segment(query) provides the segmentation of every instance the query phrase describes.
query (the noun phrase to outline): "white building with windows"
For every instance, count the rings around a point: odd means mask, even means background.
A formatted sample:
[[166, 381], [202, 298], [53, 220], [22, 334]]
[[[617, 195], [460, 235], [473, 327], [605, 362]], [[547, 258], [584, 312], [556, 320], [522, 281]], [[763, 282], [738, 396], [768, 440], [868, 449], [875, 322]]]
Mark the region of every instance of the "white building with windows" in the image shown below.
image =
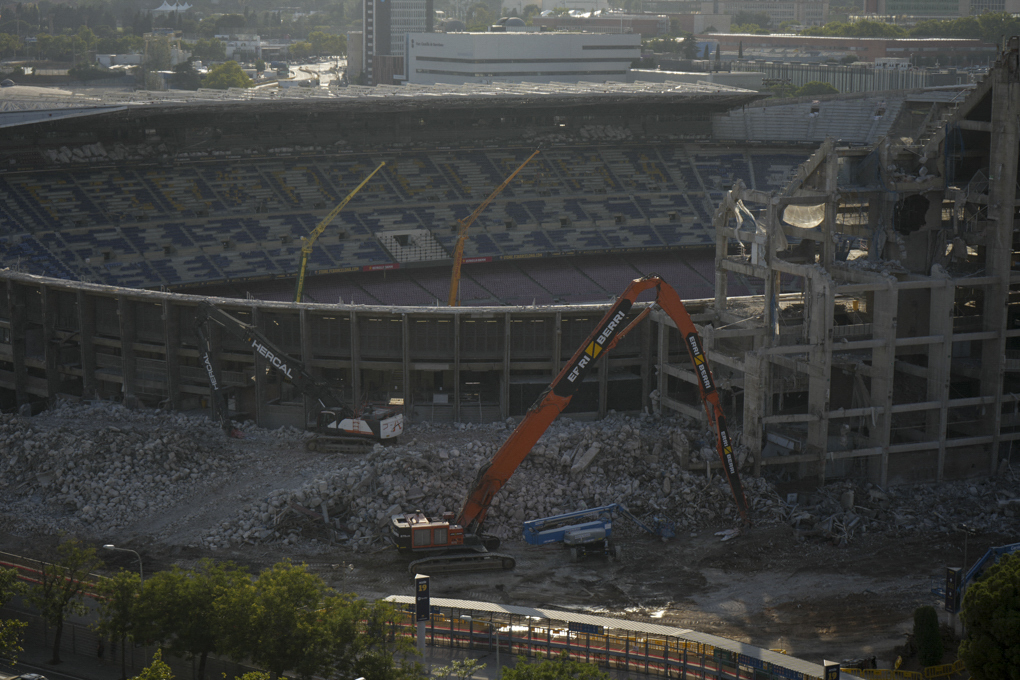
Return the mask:
[[641, 57], [641, 34], [596, 34], [555, 32], [535, 33], [513, 32], [489, 32], [485, 33], [412, 33], [405, 36], [405, 71], [407, 82], [415, 84], [517, 82], [627, 82], [627, 75], [632, 63]]

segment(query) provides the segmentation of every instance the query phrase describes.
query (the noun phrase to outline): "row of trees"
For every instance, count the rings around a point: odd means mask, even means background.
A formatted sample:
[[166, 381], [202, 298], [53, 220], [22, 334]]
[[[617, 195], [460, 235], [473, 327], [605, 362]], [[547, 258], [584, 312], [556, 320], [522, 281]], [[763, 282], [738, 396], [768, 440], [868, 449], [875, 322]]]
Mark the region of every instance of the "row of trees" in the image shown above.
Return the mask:
[[[61, 544], [57, 563], [43, 567], [38, 584], [27, 591], [26, 598], [53, 629], [52, 664], [60, 663], [60, 647], [64, 622], [69, 615], [86, 613], [86, 589], [94, 589], [99, 602], [98, 631], [112, 639], [159, 646], [174, 654], [198, 660], [198, 677], [202, 679], [209, 654], [221, 654], [257, 665], [277, 677], [289, 671], [302, 677], [365, 677], [374, 680], [403, 680], [423, 675], [421, 664], [414, 660], [415, 648], [405, 637], [388, 638], [394, 610], [387, 602], [368, 602], [331, 589], [319, 578], [302, 567], [284, 561], [254, 576], [235, 564], [204, 561], [195, 569], [176, 568], [158, 573], [141, 584], [140, 574], [122, 570], [111, 578], [92, 581], [89, 575], [103, 565], [94, 548], [72, 539]], [[0, 657], [17, 653], [21, 627], [18, 622], [4, 621], [0, 633]], [[0, 603], [24, 591], [12, 571], [0, 573]]]
[[[159, 646], [171, 654], [197, 660], [197, 677], [204, 678], [208, 656], [215, 654], [255, 664], [275, 678], [287, 672], [299, 677], [350, 678], [363, 677], [372, 680], [421, 680], [427, 676], [408, 637], [392, 636], [390, 623], [396, 614], [392, 605], [382, 602], [369, 603], [350, 594], [336, 592], [304, 567], [284, 561], [254, 576], [232, 562], [216, 563], [206, 559], [193, 569], [174, 568], [159, 572], [142, 583], [139, 573], [122, 570], [110, 578], [93, 581], [90, 574], [103, 565], [94, 548], [70, 539], [59, 546], [59, 560], [42, 568], [38, 584], [30, 589], [18, 582], [16, 571], [0, 569], [0, 607], [19, 593], [38, 609], [54, 632], [51, 663], [60, 663], [60, 646], [64, 622], [71, 613], [86, 613], [85, 595], [93, 595], [99, 600], [97, 629], [102, 636], [121, 641], [122, 677], [126, 677], [125, 641]], [[592, 666], [563, 658], [534, 664], [520, 656], [515, 668], [503, 671], [503, 680], [609, 680], [609, 675]], [[0, 658], [13, 658], [18, 651], [23, 622], [0, 619]], [[465, 661], [438, 670], [439, 677], [465, 680], [482, 667], [475, 661]], [[134, 680], [173, 680], [170, 671], [158, 651], [152, 665]], [[240, 680], [269, 680], [267, 673], [249, 673]]]

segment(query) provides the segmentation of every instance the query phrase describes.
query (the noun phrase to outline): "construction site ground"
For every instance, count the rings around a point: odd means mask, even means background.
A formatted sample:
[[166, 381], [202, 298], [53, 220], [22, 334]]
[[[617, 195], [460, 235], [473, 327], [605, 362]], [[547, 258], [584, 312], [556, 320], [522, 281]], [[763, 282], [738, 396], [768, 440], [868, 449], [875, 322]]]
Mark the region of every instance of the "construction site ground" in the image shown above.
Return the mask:
[[[558, 546], [532, 547], [522, 541], [506, 541], [499, 550], [517, 557], [515, 571], [434, 576], [432, 596], [599, 613], [707, 632], [766, 648], [779, 649], [813, 662], [877, 655], [880, 667], [891, 667], [911, 628], [913, 609], [924, 604], [939, 604], [929, 592], [933, 582], [943, 580], [945, 567], [963, 564], [964, 536], [958, 533], [900, 534], [895, 530], [858, 534], [843, 548], [816, 538], [800, 538], [785, 523], [753, 527], [723, 543], [715, 532], [735, 527], [730, 521], [661, 541], [620, 522], [613, 532], [624, 552], [619, 560], [592, 558], [572, 564], [567, 551]], [[335, 587], [368, 598], [414, 593], [406, 559], [382, 540], [356, 551], [341, 543], [329, 544], [326, 531], [306, 533], [299, 544], [267, 543], [212, 550], [202, 547], [201, 536], [217, 523], [236, 516], [239, 507], [277, 488], [302, 485], [331, 464], [327, 457], [305, 451], [297, 434], [268, 440], [221, 440], [215, 445], [232, 448], [234, 463], [227, 484], [220, 480], [197, 484], [169, 510], [140, 514], [126, 527], [111, 534], [83, 536], [96, 546], [111, 543], [140, 552], [147, 575], [175, 564], [190, 566], [205, 557], [238, 562], [256, 571], [284, 559], [305, 563]], [[0, 517], [0, 550], [38, 559], [53, 559], [59, 537], [8, 513]], [[981, 535], [968, 537], [968, 558], [971, 563], [991, 546], [1016, 541], [1016, 537]], [[100, 551], [109, 568], [136, 569], [138, 563], [131, 554]], [[433, 433], [450, 441], [451, 432]]]

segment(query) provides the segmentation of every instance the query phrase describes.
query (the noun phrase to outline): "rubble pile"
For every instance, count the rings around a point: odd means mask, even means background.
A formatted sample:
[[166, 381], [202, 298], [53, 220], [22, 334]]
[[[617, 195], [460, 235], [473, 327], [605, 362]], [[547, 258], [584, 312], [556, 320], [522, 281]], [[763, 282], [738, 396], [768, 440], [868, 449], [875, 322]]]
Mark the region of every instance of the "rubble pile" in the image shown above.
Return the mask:
[[787, 521], [800, 535], [822, 537], [840, 545], [848, 544], [857, 533], [872, 531], [891, 531], [907, 534], [964, 532], [1014, 534], [1020, 529], [1020, 479], [1005, 464], [995, 479], [967, 480], [883, 489], [869, 483], [857, 484], [846, 482], [831, 484], [810, 494], [795, 494], [797, 500], [789, 504]]
[[[738, 520], [731, 491], [717, 470], [710, 478], [705, 472], [693, 473], [681, 470], [681, 456], [716, 460], [712, 432], [673, 421], [615, 415], [597, 423], [577, 423], [563, 417], [552, 425], [495, 499], [485, 522], [485, 531], [505, 539], [521, 539], [522, 521], [619, 502], [639, 516], [664, 518], [674, 522], [679, 530], [696, 530], [712, 520]], [[420, 510], [434, 517], [443, 511], [458, 512], [480, 467], [490, 460], [509, 434], [511, 424], [444, 426], [421, 424], [405, 435], [407, 444], [389, 447], [377, 446], [369, 455], [338, 458], [335, 469], [295, 489], [275, 489], [261, 501], [244, 507], [238, 517], [224, 521], [204, 536], [205, 547], [218, 548], [241, 542], [292, 542], [315, 536], [350, 542], [355, 548], [369, 546], [384, 538], [392, 513]], [[786, 508], [766, 480], [744, 477], [744, 488], [759, 524], [785, 520]]]
[[[0, 510], [20, 515], [27, 528], [48, 531], [89, 531], [100, 533], [122, 527], [132, 515], [152, 512], [175, 504], [195, 483], [206, 482], [228, 471], [228, 459], [206, 443], [223, 437], [221, 431], [210, 419], [160, 411], [131, 410], [110, 402], [95, 402], [86, 405], [65, 403], [37, 418], [6, 414], [0, 417]], [[47, 507], [45, 512], [38, 512], [39, 505]]]

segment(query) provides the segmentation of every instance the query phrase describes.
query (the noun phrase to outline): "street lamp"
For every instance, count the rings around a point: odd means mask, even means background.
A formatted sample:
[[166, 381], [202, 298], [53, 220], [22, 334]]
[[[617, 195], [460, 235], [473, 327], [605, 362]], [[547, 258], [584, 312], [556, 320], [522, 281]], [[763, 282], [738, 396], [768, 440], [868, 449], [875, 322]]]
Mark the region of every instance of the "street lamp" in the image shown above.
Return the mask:
[[140, 583], [144, 586], [144, 578], [142, 558], [139, 553], [135, 550], [117, 547], [112, 544], [105, 544], [102, 548], [109, 550], [129, 552], [134, 554], [137, 558], [139, 563]]
[[[499, 653], [500, 647], [499, 643], [498, 628], [494, 622], [481, 620], [477, 622], [490, 625], [490, 631], [494, 631], [496, 647], [496, 653], [497, 673], [498, 675], [500, 667]], [[470, 615], [462, 615], [460, 618], [465, 621], [472, 622], [474, 618]]]

